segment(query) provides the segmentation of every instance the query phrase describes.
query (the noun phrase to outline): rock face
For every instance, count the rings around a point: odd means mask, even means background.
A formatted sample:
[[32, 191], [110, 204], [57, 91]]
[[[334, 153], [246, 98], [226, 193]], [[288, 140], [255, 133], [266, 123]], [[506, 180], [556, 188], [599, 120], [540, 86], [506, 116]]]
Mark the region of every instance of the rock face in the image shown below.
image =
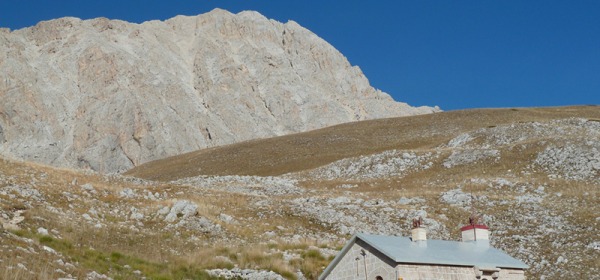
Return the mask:
[[255, 12], [243, 12], [234, 15], [221, 9], [193, 17], [180, 16], [164, 21], [153, 21], [137, 24], [102, 18], [82, 21], [76, 18], [64, 18], [40, 23], [33, 27], [10, 32], [4, 29], [0, 33], [0, 154], [7, 156], [67, 167], [88, 168], [103, 172], [119, 172], [148, 161], [208, 147], [314, 129], [345, 122], [376, 118], [431, 113], [439, 109], [427, 107], [416, 108], [394, 101], [389, 95], [371, 87], [359, 68], [350, 65], [343, 55], [322, 39], [292, 21], [285, 24], [270, 20]]

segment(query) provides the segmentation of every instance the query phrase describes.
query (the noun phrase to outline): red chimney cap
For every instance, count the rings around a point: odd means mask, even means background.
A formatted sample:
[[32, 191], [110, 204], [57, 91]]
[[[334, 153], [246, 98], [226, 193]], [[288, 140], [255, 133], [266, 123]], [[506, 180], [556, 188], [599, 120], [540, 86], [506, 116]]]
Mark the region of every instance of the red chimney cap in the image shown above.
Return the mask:
[[477, 224], [473, 225], [467, 225], [460, 228], [461, 231], [472, 230], [476, 228], [478, 229], [482, 229], [489, 230], [489, 229], [486, 225], [480, 224]]

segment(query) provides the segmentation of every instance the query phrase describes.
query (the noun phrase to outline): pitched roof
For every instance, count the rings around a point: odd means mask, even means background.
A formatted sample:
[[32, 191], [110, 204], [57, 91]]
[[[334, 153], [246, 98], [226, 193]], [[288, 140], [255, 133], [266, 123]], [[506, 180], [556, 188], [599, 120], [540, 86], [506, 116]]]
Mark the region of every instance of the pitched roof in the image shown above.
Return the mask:
[[430, 240], [413, 242], [410, 238], [406, 237], [373, 235], [365, 234], [356, 234], [352, 238], [324, 271], [319, 279], [326, 277], [358, 239], [363, 241], [397, 263], [424, 264], [450, 265], [457, 266], [475, 266], [483, 268], [508, 268], [527, 269], [528, 265], [516, 259], [501, 251], [490, 246], [488, 242], [482, 241], [465, 242], [436, 240]]
[[465, 242], [438, 240], [432, 240], [413, 242], [408, 237], [386, 236], [359, 234], [356, 236], [398, 263], [415, 263], [438, 264], [464, 266], [492, 267], [505, 268], [516, 268], [525, 269], [529, 267], [526, 264], [516, 259], [501, 251], [490, 246], [488, 242], [481, 241]]

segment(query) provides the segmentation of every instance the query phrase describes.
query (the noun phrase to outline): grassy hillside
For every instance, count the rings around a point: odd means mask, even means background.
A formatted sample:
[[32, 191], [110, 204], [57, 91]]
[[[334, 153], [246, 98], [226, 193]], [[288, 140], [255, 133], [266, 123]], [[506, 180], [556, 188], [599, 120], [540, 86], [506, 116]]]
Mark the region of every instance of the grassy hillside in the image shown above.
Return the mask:
[[359, 232], [393, 235], [409, 235], [411, 218], [422, 216], [430, 239], [460, 240], [460, 229], [474, 210], [491, 229], [491, 244], [530, 265], [528, 279], [591, 279], [600, 273], [600, 219], [600, 106], [554, 108], [467, 110], [412, 117], [352, 123], [299, 134], [253, 141], [191, 153], [146, 164], [128, 173], [146, 179], [55, 168], [31, 163], [0, 159], [0, 221], [5, 226], [0, 231], [0, 279], [54, 279], [62, 277], [89, 278], [99, 273], [117, 279], [203, 279], [247, 269], [266, 278], [270, 270], [288, 279], [315, 279], [352, 234]]
[[580, 106], [575, 107], [500, 109], [482, 109], [446, 112], [426, 115], [366, 121], [344, 124], [308, 132], [267, 139], [256, 140], [215, 148], [202, 150], [143, 164], [127, 172], [126, 175], [153, 180], [167, 181], [201, 175], [247, 175], [270, 176], [302, 171], [314, 168], [345, 158], [371, 154], [393, 149], [427, 149], [441, 145], [459, 134], [477, 129], [514, 123], [531, 122], [542, 122], [550, 120], [576, 117], [600, 119], [600, 106]]

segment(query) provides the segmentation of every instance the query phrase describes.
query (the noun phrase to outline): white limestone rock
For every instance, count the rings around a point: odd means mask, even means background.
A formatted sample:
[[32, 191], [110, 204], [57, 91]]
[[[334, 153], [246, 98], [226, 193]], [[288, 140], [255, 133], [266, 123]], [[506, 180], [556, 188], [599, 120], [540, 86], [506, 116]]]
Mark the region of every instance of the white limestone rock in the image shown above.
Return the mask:
[[596, 141], [591, 141], [588, 143], [566, 143], [560, 147], [552, 145], [548, 147], [538, 155], [534, 162], [536, 165], [541, 167], [549, 173], [551, 178], [555, 178], [561, 176], [573, 180], [589, 180], [600, 184], [600, 142]]
[[173, 223], [179, 219], [184, 219], [195, 216], [198, 212], [198, 206], [190, 201], [184, 200], [180, 200], [175, 203], [171, 208], [169, 213], [166, 216], [164, 220], [167, 222]]
[[37, 233], [43, 235], [49, 235], [49, 234], [48, 230], [42, 227], [40, 227], [37, 229]]
[[96, 191], [92, 184], [87, 183], [87, 184], [82, 185], [81, 188], [86, 191], [92, 194], [96, 194]]
[[457, 188], [457, 189], [450, 190], [442, 193], [440, 197], [440, 200], [451, 205], [464, 206], [471, 205], [473, 197], [473, 195], [472, 194], [463, 192], [461, 188]]
[[135, 198], [136, 196], [136, 195], [135, 191], [129, 188], [125, 188], [119, 192], [119, 197], [124, 198]]
[[387, 94], [373, 88], [357, 66], [352, 66], [343, 55], [321, 38], [292, 21], [285, 23], [270, 20], [255, 12], [232, 13], [218, 9], [208, 13], [196, 16], [178, 16], [165, 21], [152, 21], [136, 24], [102, 18], [87, 20], [64, 18], [41, 22], [30, 28], [0, 32], [0, 95], [3, 101], [0, 105], [0, 155], [66, 167], [89, 169], [107, 173], [124, 171], [146, 162], [195, 150], [247, 140], [310, 130], [350, 121], [430, 113], [440, 109], [428, 107], [417, 108], [395, 101]]
[[257, 280], [281, 280], [286, 279], [278, 274], [272, 271], [259, 270], [247, 269], [234, 268], [230, 270], [228, 269], [212, 269], [207, 271], [210, 275], [226, 279], [234, 279]]
[[472, 149], [460, 150], [458, 149], [453, 151], [451, 155], [445, 160], [442, 165], [447, 168], [450, 168], [455, 166], [473, 163], [484, 160], [492, 158], [499, 161], [500, 151], [495, 149]]
[[228, 224], [236, 223], [235, 219], [231, 216], [223, 213], [220, 213], [219, 216], [219, 220], [220, 220]]
[[144, 219], [144, 215], [140, 210], [135, 207], [131, 207], [130, 210], [130, 214], [129, 219], [134, 220], [135, 220], [139, 221]]

